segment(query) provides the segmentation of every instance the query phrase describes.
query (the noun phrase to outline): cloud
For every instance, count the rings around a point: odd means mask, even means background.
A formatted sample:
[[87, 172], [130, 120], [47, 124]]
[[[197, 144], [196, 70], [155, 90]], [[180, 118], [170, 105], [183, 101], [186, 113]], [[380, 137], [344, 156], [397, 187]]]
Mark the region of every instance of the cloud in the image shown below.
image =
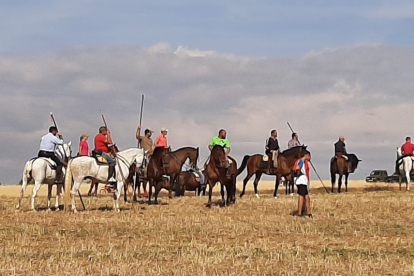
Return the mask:
[[208, 156], [207, 144], [220, 128], [225, 128], [232, 143], [232, 154], [239, 162], [244, 155], [263, 152], [264, 142], [273, 128], [278, 129], [281, 146], [285, 149], [291, 133], [285, 122], [289, 121], [312, 152], [313, 161], [323, 178], [328, 179], [328, 162], [333, 153], [333, 144], [341, 134], [345, 136], [348, 150], [355, 153], [364, 161], [354, 177], [361, 178], [371, 169], [385, 169], [392, 170], [396, 147], [403, 143], [404, 136], [411, 135], [409, 127], [414, 116], [412, 94], [414, 51], [410, 49], [376, 45], [319, 50], [297, 58], [258, 58], [189, 48], [181, 46], [174, 50], [166, 42], [147, 48], [118, 46], [114, 47], [79, 47], [38, 55], [0, 55], [0, 91], [2, 98], [0, 105], [2, 143], [0, 183], [15, 183], [20, 181], [24, 162], [37, 154], [40, 138], [50, 126], [49, 111], [54, 113], [61, 131], [67, 141], [72, 140], [76, 154], [80, 134], [88, 133], [93, 137], [102, 123], [99, 110], [104, 112], [115, 141], [120, 148], [136, 147], [135, 132], [138, 125], [141, 94], [145, 94], [143, 126], [155, 129], [157, 135], [162, 126], [170, 128], [168, 136], [173, 149], [185, 146], [200, 146], [202, 160]]

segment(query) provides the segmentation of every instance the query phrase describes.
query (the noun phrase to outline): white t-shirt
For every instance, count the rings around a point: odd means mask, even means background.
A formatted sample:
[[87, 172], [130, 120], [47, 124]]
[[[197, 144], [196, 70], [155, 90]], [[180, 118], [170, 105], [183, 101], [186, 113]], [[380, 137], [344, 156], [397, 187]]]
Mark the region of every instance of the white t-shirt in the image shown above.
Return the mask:
[[301, 160], [298, 162], [298, 166], [301, 168], [300, 170], [302, 174], [298, 177], [295, 178], [295, 184], [298, 185], [309, 185], [309, 181], [306, 172], [305, 164], [303, 160]]

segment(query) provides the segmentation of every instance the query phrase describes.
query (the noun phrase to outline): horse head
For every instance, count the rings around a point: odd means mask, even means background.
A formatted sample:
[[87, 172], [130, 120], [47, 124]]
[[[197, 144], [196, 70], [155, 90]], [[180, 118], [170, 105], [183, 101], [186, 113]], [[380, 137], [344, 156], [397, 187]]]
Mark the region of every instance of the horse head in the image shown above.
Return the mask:
[[68, 162], [71, 157], [72, 153], [71, 146], [71, 141], [66, 144], [58, 145], [57, 145], [55, 149], [55, 155], [63, 162]]
[[215, 162], [216, 166], [224, 168], [227, 167], [227, 162], [225, 154], [224, 149], [223, 147], [219, 145], [216, 145], [212, 148], [211, 153], [211, 161]]
[[189, 156], [190, 162], [190, 166], [194, 168], [198, 167], [197, 166], [197, 163], [199, 155], [199, 147], [198, 147], [192, 151], [191, 152]]

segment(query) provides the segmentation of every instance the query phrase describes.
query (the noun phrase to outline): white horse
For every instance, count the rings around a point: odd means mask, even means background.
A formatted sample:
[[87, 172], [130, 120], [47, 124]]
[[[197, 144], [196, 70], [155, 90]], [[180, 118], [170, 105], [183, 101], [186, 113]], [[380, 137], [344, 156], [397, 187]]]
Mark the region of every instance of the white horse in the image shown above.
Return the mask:
[[[56, 177], [56, 169], [52, 169], [51, 166], [56, 166], [55, 162], [48, 158], [42, 157], [34, 158], [26, 162], [23, 172], [22, 183], [22, 187], [18, 203], [15, 208], [19, 209], [21, 204], [21, 199], [23, 198], [25, 190], [29, 182], [33, 179], [35, 183], [34, 185], [31, 202], [31, 206], [32, 210], [37, 211], [35, 207], [35, 198], [40, 188], [43, 183], [48, 184], [48, 201], [47, 206], [50, 211], [50, 202], [52, 194], [52, 188], [55, 183]], [[69, 158], [71, 158], [71, 142], [61, 145], [57, 145], [54, 150], [55, 154], [61, 162], [68, 162]], [[63, 187], [63, 183], [61, 184], [57, 184], [57, 189], [55, 205], [57, 212], [59, 209], [59, 196]], [[62, 168], [62, 178], [64, 173], [64, 168]]]
[[[108, 173], [108, 166], [106, 165], [101, 166], [97, 164], [95, 158], [86, 156], [74, 157], [70, 162], [69, 161], [65, 178], [65, 191], [69, 191], [73, 178], [73, 186], [70, 194], [72, 211], [77, 213], [74, 195], [78, 193], [81, 184], [86, 177], [100, 183], [108, 183], [107, 179]], [[117, 153], [117, 157], [116, 159], [117, 163], [115, 167], [117, 184], [117, 188], [114, 195], [114, 209], [119, 212], [119, 206], [118, 201], [125, 181], [128, 177], [130, 168], [134, 162], [138, 168], [141, 166], [144, 158], [144, 149], [130, 148]], [[65, 210], [69, 211], [69, 193], [65, 192]]]
[[[410, 175], [413, 169], [413, 165], [414, 157], [412, 156], [405, 156], [407, 157], [403, 157], [401, 161], [403, 161], [398, 164], [399, 178], [399, 186], [401, 191], [401, 186], [404, 175], [406, 178], [406, 191], [409, 191], [409, 186], [411, 179], [410, 180]], [[400, 158], [402, 155], [401, 149], [399, 146], [397, 149], [397, 158]]]

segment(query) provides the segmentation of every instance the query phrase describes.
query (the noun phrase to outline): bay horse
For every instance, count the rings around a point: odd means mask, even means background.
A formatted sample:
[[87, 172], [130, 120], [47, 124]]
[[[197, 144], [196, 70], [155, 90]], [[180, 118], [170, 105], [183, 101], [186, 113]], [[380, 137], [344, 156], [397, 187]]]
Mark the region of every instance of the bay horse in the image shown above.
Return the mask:
[[403, 179], [404, 177], [406, 180], [406, 191], [409, 191], [409, 186], [411, 179], [411, 172], [412, 172], [414, 168], [413, 164], [414, 158], [413, 156], [402, 156], [401, 148], [399, 146], [397, 149], [397, 160], [402, 159], [401, 163], [397, 164], [398, 169], [399, 181], [399, 188], [401, 192], [401, 187]]
[[[222, 202], [225, 206], [234, 203], [235, 203], [236, 184], [237, 170], [237, 163], [232, 157], [228, 156], [226, 157], [231, 161], [230, 165], [227, 169], [227, 174], [226, 172], [226, 168], [228, 165], [223, 147], [219, 145], [216, 145], [212, 148], [210, 156], [209, 161], [204, 172], [207, 177], [207, 182], [209, 186], [209, 197], [208, 202], [206, 206], [210, 208], [213, 189], [217, 182], [220, 182], [221, 188], [221, 192]], [[227, 200], [224, 199], [224, 186], [226, 188]]]
[[[180, 173], [183, 165], [188, 158], [190, 161], [190, 166], [196, 167], [199, 153], [199, 148], [185, 147], [172, 152], [170, 152], [168, 148], [160, 148], [155, 148], [152, 156], [148, 164], [147, 171], [147, 177], [149, 184], [149, 193], [148, 204], [151, 204], [152, 187], [155, 187], [155, 202], [158, 203], [158, 195], [161, 187], [158, 183], [162, 180], [162, 175], [168, 175], [170, 178], [170, 183], [174, 184]], [[172, 198], [172, 184], [169, 190], [169, 197]]]
[[[65, 207], [66, 211], [69, 211], [69, 195], [71, 199], [71, 204], [73, 212], [77, 212], [76, 208], [74, 195], [78, 193], [81, 184], [84, 179], [87, 178], [91, 179], [100, 183], [108, 183], [107, 179], [108, 177], [108, 166], [99, 166], [94, 157], [84, 156], [78, 156], [69, 161], [65, 178]], [[135, 162], [136, 166], [141, 166], [144, 158], [144, 149], [130, 148], [116, 153], [116, 161], [117, 163], [115, 167], [116, 174], [117, 188], [114, 194], [114, 210], [120, 212], [118, 201], [121, 194], [121, 191], [124, 185], [124, 180], [128, 177], [131, 167]], [[68, 192], [73, 181], [73, 185], [70, 193]]]
[[349, 173], [353, 173], [356, 169], [360, 161], [355, 154], [345, 154], [348, 158], [348, 160], [341, 156], [332, 157], [330, 163], [331, 183], [332, 187], [331, 190], [332, 194], [334, 191], [334, 187], [336, 180], [336, 174], [338, 174], [339, 175], [338, 180], [338, 193], [342, 192], [341, 191], [342, 181], [342, 177], [345, 176], [345, 190], [347, 193], [348, 179]]
[[[263, 160], [263, 155], [257, 154], [250, 156], [248, 155], [244, 156], [241, 166], [238, 169], [237, 175], [241, 174], [247, 166], [247, 174], [243, 181], [243, 189], [239, 197], [244, 197], [246, 186], [251, 177], [255, 174], [254, 186], [255, 196], [259, 198], [257, 186], [260, 180], [262, 174], [275, 175], [276, 175], [275, 188], [273, 196], [276, 198], [281, 177], [285, 177], [286, 181], [286, 195], [288, 192], [288, 186], [291, 185], [293, 190], [293, 183], [291, 175], [293, 171], [294, 164], [297, 159], [301, 158], [307, 146], [300, 145], [286, 150], [278, 154], [278, 168], [271, 168], [270, 174], [267, 173], [267, 162], [264, 162]], [[263, 161], [265, 164], [265, 166], [261, 165]]]
[[[56, 211], [60, 210], [59, 209], [59, 197], [63, 190], [63, 183], [59, 184], [55, 184], [56, 176], [56, 169], [51, 168], [54, 163], [51, 159], [42, 157], [37, 157], [30, 160], [26, 162], [23, 172], [22, 183], [22, 187], [20, 195], [16, 209], [20, 208], [22, 198], [29, 182], [33, 179], [35, 181], [31, 201], [31, 207], [33, 211], [38, 211], [35, 207], [35, 199], [38, 192], [40, 188], [43, 183], [48, 184], [48, 199], [47, 206], [48, 210], [50, 210], [52, 191], [53, 185], [57, 185], [56, 199], [55, 204]], [[61, 145], [57, 145], [54, 150], [55, 154], [62, 163], [68, 162], [71, 157], [72, 152], [71, 147], [71, 142]], [[63, 172], [65, 172], [65, 168], [62, 168]]]
[[[196, 196], [200, 196], [203, 191], [204, 196], [205, 194], [207, 185], [202, 185], [202, 184], [196, 180], [196, 177], [193, 172], [188, 171], [184, 171], [180, 173], [176, 182], [173, 186], [173, 189], [176, 193], [176, 195], [184, 196], [186, 190], [187, 191], [194, 191]], [[207, 179], [207, 177], [205, 171], [201, 172], [204, 174], [205, 179]]]

